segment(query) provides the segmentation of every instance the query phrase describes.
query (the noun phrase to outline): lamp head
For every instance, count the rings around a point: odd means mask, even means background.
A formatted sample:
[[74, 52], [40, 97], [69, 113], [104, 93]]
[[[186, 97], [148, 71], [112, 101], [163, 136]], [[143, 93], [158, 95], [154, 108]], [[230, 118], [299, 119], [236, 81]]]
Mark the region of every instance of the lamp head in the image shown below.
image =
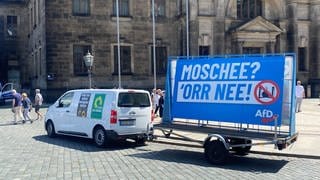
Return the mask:
[[89, 51], [88, 51], [86, 55], [83, 57], [85, 64], [87, 67], [91, 67], [93, 64], [94, 58], [95, 57], [91, 55]]

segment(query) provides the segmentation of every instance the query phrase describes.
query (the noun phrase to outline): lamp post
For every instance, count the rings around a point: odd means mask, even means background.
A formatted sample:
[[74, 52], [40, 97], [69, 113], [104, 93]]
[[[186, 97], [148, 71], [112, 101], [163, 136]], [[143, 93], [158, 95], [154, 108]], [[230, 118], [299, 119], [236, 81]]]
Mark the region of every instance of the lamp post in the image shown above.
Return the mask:
[[88, 69], [89, 85], [90, 90], [92, 86], [90, 85], [92, 84], [91, 81], [91, 69], [93, 64], [94, 58], [95, 57], [91, 55], [89, 51], [89, 49], [87, 53], [83, 58], [85, 63], [85, 64]]

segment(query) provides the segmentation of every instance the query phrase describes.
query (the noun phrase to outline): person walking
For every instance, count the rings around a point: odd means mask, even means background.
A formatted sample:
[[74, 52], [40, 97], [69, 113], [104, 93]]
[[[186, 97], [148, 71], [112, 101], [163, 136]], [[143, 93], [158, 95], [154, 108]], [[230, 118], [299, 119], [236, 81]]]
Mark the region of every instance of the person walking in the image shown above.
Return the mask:
[[301, 112], [301, 106], [303, 98], [305, 98], [305, 92], [304, 88], [301, 84], [301, 81], [297, 81], [296, 90], [296, 112]]
[[40, 120], [43, 118], [42, 114], [40, 112], [40, 106], [41, 106], [43, 102], [43, 98], [41, 92], [40, 94], [40, 89], [36, 89], [35, 92], [36, 90], [35, 101], [34, 105], [35, 107], [35, 111], [37, 115], [36, 121], [37, 120], [40, 118]]
[[18, 117], [16, 116], [19, 116], [22, 121], [23, 119], [23, 117], [21, 112], [22, 108], [21, 109], [22, 105], [22, 97], [20, 93], [17, 93], [15, 89], [12, 90], [13, 96], [12, 107], [12, 111], [14, 114], [14, 122], [12, 123], [17, 124], [17, 119]]
[[33, 123], [32, 119], [30, 117], [29, 112], [31, 111], [32, 105], [31, 101], [28, 97], [26, 93], [22, 93], [22, 100], [23, 112], [23, 116], [24, 118], [23, 123], [24, 123], [28, 120], [31, 122], [29, 123]]
[[164, 92], [161, 91], [160, 93], [159, 104], [159, 115], [161, 119], [163, 115], [164, 103]]
[[158, 93], [158, 90], [154, 89], [153, 90], [153, 91], [151, 95], [153, 105], [154, 115], [157, 116], [157, 112], [159, 108], [159, 99], [160, 97]]

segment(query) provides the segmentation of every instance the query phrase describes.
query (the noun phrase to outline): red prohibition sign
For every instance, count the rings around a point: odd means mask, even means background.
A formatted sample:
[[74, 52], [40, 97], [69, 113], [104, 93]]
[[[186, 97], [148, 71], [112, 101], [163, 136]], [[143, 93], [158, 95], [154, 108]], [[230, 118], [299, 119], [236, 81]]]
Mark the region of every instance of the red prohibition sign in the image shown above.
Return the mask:
[[[259, 82], [256, 86], [254, 90], [254, 96], [256, 100], [262, 104], [264, 104], [266, 105], [274, 103], [278, 98], [280, 94], [280, 90], [278, 86], [274, 81], [269, 80], [266, 80]], [[268, 90], [265, 86], [262, 85], [267, 84], [268, 84], [272, 86], [273, 87], [275, 87], [276, 93], [274, 94]], [[261, 99], [259, 89], [263, 91], [267, 97], [265, 97], [269, 99], [265, 100], [265, 99], [263, 100]]]

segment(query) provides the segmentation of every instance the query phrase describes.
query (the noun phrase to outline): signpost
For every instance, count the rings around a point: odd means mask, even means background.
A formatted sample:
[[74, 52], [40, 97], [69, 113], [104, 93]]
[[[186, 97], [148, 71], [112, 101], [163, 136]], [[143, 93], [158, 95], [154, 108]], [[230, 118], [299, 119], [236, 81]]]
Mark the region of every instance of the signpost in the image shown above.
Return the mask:
[[[277, 118], [277, 125], [281, 127], [282, 121], [282, 116], [288, 117], [292, 117], [294, 93], [293, 90], [294, 86], [295, 76], [292, 72], [293, 64], [285, 55], [237, 55], [239, 56], [211, 57], [193, 57], [188, 60], [184, 57], [173, 57], [170, 59], [167, 80], [167, 99], [164, 121], [171, 122], [174, 118], [197, 119], [213, 121], [252, 124], [261, 125], [274, 126]], [[283, 111], [284, 104], [290, 103], [289, 111]], [[285, 97], [284, 92], [290, 92]]]

